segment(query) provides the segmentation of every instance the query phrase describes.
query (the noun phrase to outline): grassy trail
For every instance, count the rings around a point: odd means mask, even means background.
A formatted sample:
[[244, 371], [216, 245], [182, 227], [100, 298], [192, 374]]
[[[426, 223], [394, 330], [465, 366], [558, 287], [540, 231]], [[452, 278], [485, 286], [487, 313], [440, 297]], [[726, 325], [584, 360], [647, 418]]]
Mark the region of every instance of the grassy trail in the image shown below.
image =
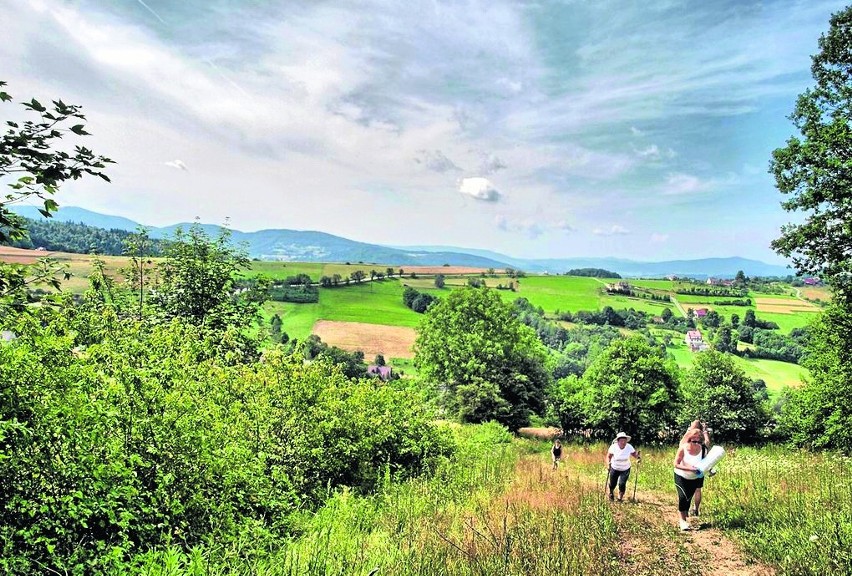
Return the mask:
[[[728, 538], [710, 522], [691, 517], [692, 531], [682, 532], [676, 527], [677, 510], [674, 489], [670, 495], [640, 487], [636, 493], [636, 501], [632, 500], [635, 478], [631, 478], [624, 502], [609, 503], [605, 496], [605, 473], [602, 469], [602, 457], [599, 451], [577, 448], [570, 450], [557, 471], [548, 470], [552, 481], [564, 495], [579, 489], [584, 491], [591, 490], [602, 504], [610, 508], [617, 536], [617, 564], [615, 573], [637, 575], [657, 575], [683, 573], [710, 576], [770, 576], [776, 574], [773, 569], [745, 556], [736, 544]], [[530, 457], [519, 462], [518, 479], [530, 474], [523, 470], [531, 466]], [[538, 467], [550, 466], [546, 457], [538, 456]]]

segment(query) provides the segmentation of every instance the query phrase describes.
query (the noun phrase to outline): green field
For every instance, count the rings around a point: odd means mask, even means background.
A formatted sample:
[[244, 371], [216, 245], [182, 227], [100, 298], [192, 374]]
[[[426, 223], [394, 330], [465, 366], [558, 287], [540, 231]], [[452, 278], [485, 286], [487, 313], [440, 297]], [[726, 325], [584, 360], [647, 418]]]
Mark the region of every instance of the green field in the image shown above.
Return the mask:
[[[747, 359], [737, 356], [733, 356], [734, 361], [745, 372], [746, 376], [753, 380], [759, 379], [764, 380], [770, 393], [774, 395], [778, 393], [786, 386], [794, 387], [800, 385], [808, 373], [807, 369], [799, 365], [767, 359]], [[672, 345], [667, 348], [667, 352], [672, 355], [680, 368], [687, 369], [692, 367], [696, 353], [692, 352], [685, 344], [683, 335], [673, 333]]]
[[627, 281], [631, 284], [640, 287], [654, 289], [654, 290], [671, 291], [673, 288], [675, 283], [669, 280], [644, 280], [642, 279], [636, 280], [631, 279]]
[[[466, 284], [468, 276], [459, 274], [447, 275], [447, 289], [434, 289], [434, 274], [413, 279], [407, 276], [400, 280], [396, 278], [320, 290], [319, 303], [303, 304], [267, 302], [262, 311], [266, 320], [276, 313], [282, 317], [282, 329], [292, 337], [303, 339], [310, 335], [316, 320], [334, 320], [395, 326], [416, 327], [422, 317], [405, 307], [401, 300], [405, 284], [438, 296], [448, 294], [453, 287]], [[677, 313], [672, 304], [608, 294], [603, 289], [606, 280], [583, 277], [561, 276], [528, 276], [518, 280], [500, 275], [484, 279], [489, 286], [518, 282], [518, 291], [499, 291], [501, 297], [510, 302], [522, 296], [551, 315], [556, 311], [600, 310], [606, 305], [616, 309], [633, 308], [658, 316], [667, 307]], [[301, 263], [284, 262], [252, 262], [251, 276], [262, 274], [275, 280], [306, 273], [314, 280], [337, 273], [345, 277], [356, 270], [385, 272], [387, 266], [370, 264]], [[798, 365], [763, 359], [744, 359], [737, 356], [736, 360], [750, 378], [763, 379], [771, 391], [776, 392], [785, 386], [798, 384], [807, 371]], [[78, 294], [87, 288], [92, 258], [86, 255], [63, 255], [59, 258], [68, 265], [74, 275], [63, 287]], [[734, 306], [716, 306], [711, 302], [727, 298], [687, 295], [675, 295], [684, 308], [710, 307], [729, 319], [731, 314], [737, 314], [742, 320], [748, 307]], [[817, 312], [796, 311], [789, 314], [756, 312], [759, 319], [776, 322], [782, 332], [787, 333], [793, 328], [806, 326]], [[682, 368], [691, 367], [694, 356], [683, 343], [683, 335], [675, 334], [669, 351]], [[658, 290], [671, 290], [674, 284], [667, 280], [629, 280], [632, 285]], [[119, 268], [128, 265], [128, 259], [123, 257], [104, 257], [108, 274], [118, 275]], [[749, 293], [750, 298], [770, 298], [793, 301], [789, 296]]]
[[667, 307], [676, 312], [672, 304], [620, 295], [610, 295], [605, 292], [604, 288], [607, 281], [593, 278], [569, 276], [529, 276], [519, 280], [519, 288], [516, 292], [508, 291], [501, 291], [501, 296], [508, 301], [512, 301], [519, 297], [524, 297], [534, 305], [543, 308], [547, 314], [553, 314], [556, 310], [575, 312], [580, 310], [595, 311], [610, 306], [616, 309], [626, 309], [631, 308], [651, 314], [658, 315]]
[[282, 317], [282, 328], [289, 336], [303, 339], [309, 335], [316, 320], [325, 320], [357, 322], [395, 326], [416, 327], [422, 317], [406, 307], [402, 301], [403, 286], [398, 279], [391, 279], [320, 290], [318, 304], [299, 304], [275, 302], [267, 302], [264, 306], [264, 316], [268, 318], [277, 313]]

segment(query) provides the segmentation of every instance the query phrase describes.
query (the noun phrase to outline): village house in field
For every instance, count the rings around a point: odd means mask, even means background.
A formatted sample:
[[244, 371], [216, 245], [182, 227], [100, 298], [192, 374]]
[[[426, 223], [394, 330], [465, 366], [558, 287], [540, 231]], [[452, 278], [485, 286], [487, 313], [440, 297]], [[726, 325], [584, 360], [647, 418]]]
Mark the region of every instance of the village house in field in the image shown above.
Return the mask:
[[729, 287], [733, 285], [733, 280], [720, 279], [711, 277], [707, 279], [706, 284], [713, 286], [725, 286]]
[[372, 376], [376, 376], [385, 381], [390, 380], [392, 376], [392, 367], [386, 365], [382, 366], [379, 366], [375, 364], [370, 364], [367, 369], [367, 373]]
[[687, 345], [694, 352], [708, 350], [709, 346], [703, 339], [701, 332], [698, 330], [691, 330], [686, 333], [685, 341]]
[[702, 318], [706, 317], [708, 313], [708, 309], [706, 308], [699, 308], [694, 311], [694, 315], [698, 318]]
[[623, 293], [630, 294], [631, 292], [631, 287], [628, 281], [618, 281], [617, 282], [606, 284], [606, 288], [607, 292]]
[[822, 283], [820, 278], [818, 277], [807, 277], [802, 280], [802, 281], [805, 285], [812, 286], [820, 286]]

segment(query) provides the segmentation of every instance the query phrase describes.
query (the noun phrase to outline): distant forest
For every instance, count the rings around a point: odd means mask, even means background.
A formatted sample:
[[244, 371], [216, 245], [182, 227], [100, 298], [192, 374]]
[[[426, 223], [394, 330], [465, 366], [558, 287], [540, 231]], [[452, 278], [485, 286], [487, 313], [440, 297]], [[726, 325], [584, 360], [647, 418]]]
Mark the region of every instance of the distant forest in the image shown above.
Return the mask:
[[[87, 254], [92, 253], [104, 255], [121, 255], [125, 253], [125, 241], [133, 232], [117, 229], [108, 230], [79, 223], [38, 220], [24, 218], [28, 232], [28, 237], [8, 244], [14, 247], [32, 249], [43, 248], [50, 251], [54, 251]], [[162, 241], [152, 239], [148, 252], [153, 255], [162, 255]]]
[[619, 274], [605, 269], [597, 268], [581, 268], [577, 269], [572, 269], [567, 272], [566, 275], [587, 277], [606, 278], [622, 278]]

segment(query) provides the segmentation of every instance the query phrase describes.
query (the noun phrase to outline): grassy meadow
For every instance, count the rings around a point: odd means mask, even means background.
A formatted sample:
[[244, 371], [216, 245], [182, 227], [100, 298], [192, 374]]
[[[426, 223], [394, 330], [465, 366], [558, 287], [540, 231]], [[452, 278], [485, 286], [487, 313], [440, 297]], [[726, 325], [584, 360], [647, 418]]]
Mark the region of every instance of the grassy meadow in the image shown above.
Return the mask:
[[[770, 395], [774, 395], [782, 391], [783, 387], [794, 387], [799, 386], [808, 373], [807, 369], [798, 365], [774, 360], [764, 359], [744, 358], [734, 355], [733, 360], [745, 373], [752, 380], [760, 379], [765, 381]], [[692, 367], [695, 355], [686, 345], [681, 334], [676, 334], [671, 343], [667, 348], [667, 352], [672, 355], [679, 367], [686, 370]]]
[[[277, 313], [282, 319], [282, 329], [292, 337], [303, 339], [311, 334], [318, 320], [340, 321], [415, 328], [422, 317], [402, 304], [402, 293], [406, 285], [439, 296], [467, 283], [468, 277], [482, 277], [470, 271], [443, 267], [408, 267], [402, 277], [319, 290], [319, 302], [304, 304], [267, 302], [261, 311], [266, 321]], [[605, 293], [605, 279], [551, 275], [529, 276], [517, 279], [498, 274], [484, 278], [488, 286], [515, 282], [517, 291], [499, 291], [500, 296], [508, 302], [523, 296], [550, 315], [557, 311], [598, 310], [609, 305], [615, 309], [632, 308], [658, 316], [666, 307], [678, 314], [674, 304]], [[807, 325], [820, 309], [811, 303], [794, 297], [797, 290], [790, 288], [790, 295], [748, 294], [754, 303], [752, 307], [716, 305], [712, 303], [730, 298], [683, 295], [674, 295], [684, 308], [713, 308], [726, 317], [736, 314], [742, 319], [749, 308], [754, 309], [758, 318], [776, 322], [783, 333]], [[305, 273], [317, 282], [322, 276], [347, 276], [356, 270], [386, 272], [385, 264], [266, 262], [253, 261], [248, 276], [264, 275], [277, 280]], [[788, 385], [797, 385], [806, 371], [799, 366], [771, 360], [735, 358], [749, 377], [763, 379], [773, 394]], [[52, 257], [67, 266], [72, 275], [63, 285], [63, 289], [73, 293], [82, 293], [87, 288], [92, 259], [89, 255], [54, 253]], [[692, 363], [692, 354], [682, 342], [682, 335], [675, 333], [669, 351], [681, 367], [688, 368]], [[103, 256], [106, 272], [120, 280], [120, 269], [130, 265], [127, 257]], [[677, 283], [667, 280], [630, 280], [630, 284], [663, 292], [675, 289]], [[809, 287], [798, 290], [808, 298], [828, 300], [826, 289]], [[447, 286], [441, 290], [434, 287], [435, 273], [445, 273]], [[417, 278], [409, 277], [413, 271]]]
[[642, 448], [643, 460], [630, 478], [626, 503], [609, 503], [603, 489], [605, 444], [566, 444], [562, 465], [553, 471], [549, 456], [549, 442], [513, 438], [496, 424], [452, 426], [460, 449], [440, 465], [433, 476], [398, 483], [387, 477], [376, 495], [361, 497], [344, 489], [334, 495], [316, 514], [306, 515], [295, 536], [287, 540], [261, 543], [249, 540], [200, 546], [188, 554], [173, 549], [140, 558], [137, 572], [153, 576], [218, 575], [445, 575], [480, 576], [578, 574], [598, 576], [617, 574], [652, 576], [677, 573], [718, 574], [723, 565], [729, 574], [844, 575], [852, 574], [852, 496], [840, 480], [851, 472], [849, 458], [787, 451], [772, 447], [732, 449], [718, 467], [719, 473], [705, 484], [701, 518], [690, 521], [695, 530], [683, 534], [676, 527], [676, 497], [672, 479], [673, 447]]
[[[740, 544], [745, 553], [774, 567], [780, 575], [852, 574], [852, 494], [848, 489], [847, 480], [852, 472], [852, 458], [830, 453], [817, 454], [774, 446], [761, 448], [735, 448], [719, 463], [717, 475], [705, 480], [701, 520], [720, 529]], [[639, 488], [669, 494], [671, 499], [675, 498], [672, 477], [673, 449], [651, 449], [643, 451]]]

